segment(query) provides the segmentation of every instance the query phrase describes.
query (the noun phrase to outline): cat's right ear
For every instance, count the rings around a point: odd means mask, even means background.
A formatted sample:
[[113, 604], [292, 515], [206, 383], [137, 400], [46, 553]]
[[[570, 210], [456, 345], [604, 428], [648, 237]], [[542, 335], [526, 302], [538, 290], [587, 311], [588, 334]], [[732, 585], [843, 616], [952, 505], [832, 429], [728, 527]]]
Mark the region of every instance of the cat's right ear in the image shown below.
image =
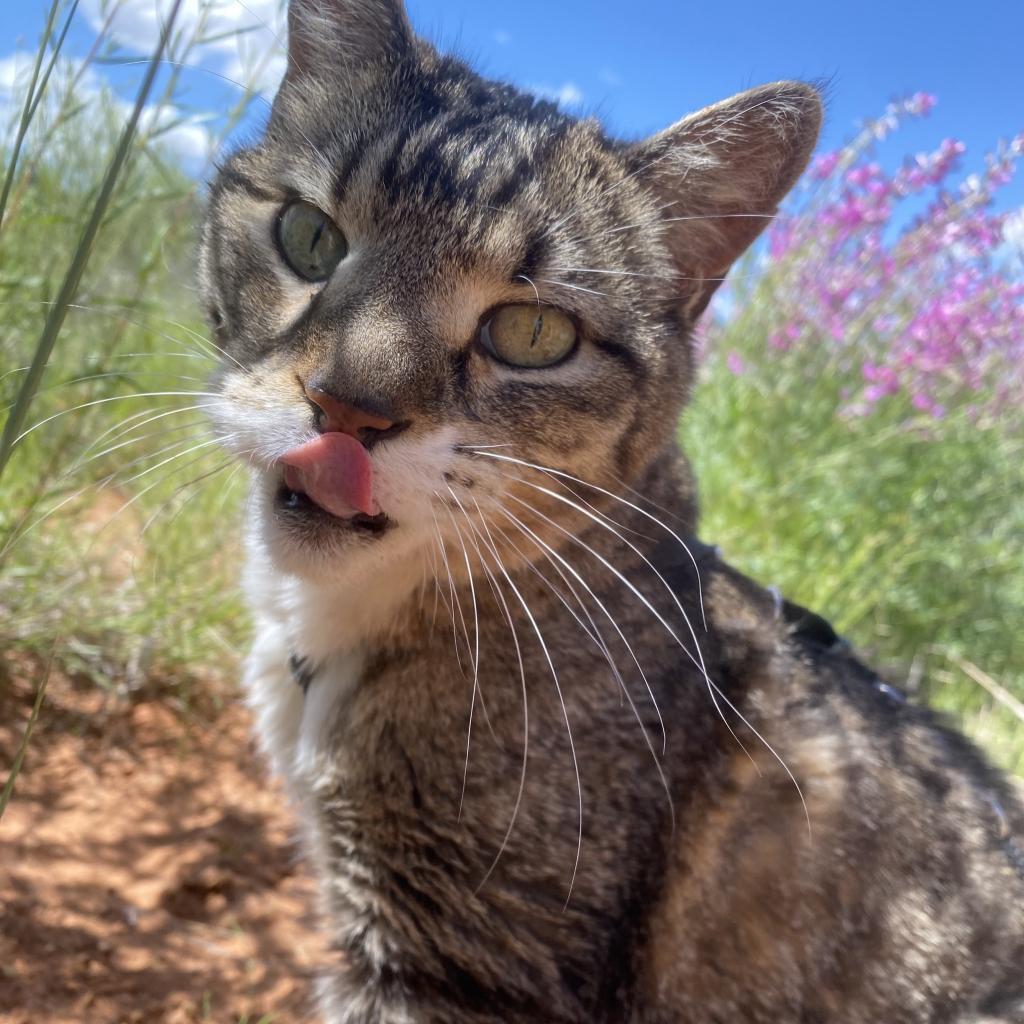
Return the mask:
[[730, 267], [772, 220], [781, 201], [804, 170], [816, 142], [822, 118], [821, 96], [815, 88], [800, 82], [778, 82], [748, 91], [689, 116], [666, 130], [629, 148], [631, 174], [654, 195], [662, 212], [666, 239], [680, 278], [680, 289], [684, 307], [692, 318], [700, 314]]
[[295, 82], [303, 80], [336, 80], [339, 76], [356, 75], [375, 66], [399, 60], [412, 48], [414, 36], [401, 0], [290, 0], [288, 10], [288, 43], [286, 79]]

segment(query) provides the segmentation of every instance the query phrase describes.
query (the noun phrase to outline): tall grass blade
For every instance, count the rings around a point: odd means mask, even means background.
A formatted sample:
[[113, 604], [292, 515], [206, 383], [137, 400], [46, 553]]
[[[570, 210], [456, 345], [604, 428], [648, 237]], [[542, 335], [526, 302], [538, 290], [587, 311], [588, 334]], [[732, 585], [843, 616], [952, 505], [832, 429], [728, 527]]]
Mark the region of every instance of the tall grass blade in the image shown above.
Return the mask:
[[42, 678], [37, 689], [35, 700], [19, 746], [3, 789], [0, 793], [0, 820], [1, 820], [13, 793], [15, 783], [21, 769], [28, 748], [32, 733], [40, 715], [46, 690], [57, 654], [59, 642], [55, 642], [53, 646]]
[[[2, 228], [5, 210], [13, 183], [22, 145], [27, 134], [36, 106], [36, 95], [40, 72], [48, 44], [51, 37], [61, 0], [52, 0], [43, 34], [39, 44], [31, 78], [26, 94], [18, 129], [15, 137], [0, 199], [0, 228]], [[39, 90], [40, 94], [45, 86], [45, 81]]]
[[30, 405], [39, 385], [69, 307], [75, 297], [98, 231], [111, 200], [118, 178], [130, 152], [140, 118], [148, 98], [183, 0], [175, 0], [163, 27], [157, 47], [152, 56], [129, 118], [123, 130], [87, 223], [78, 244], [56, 300], [50, 310], [27, 373], [19, 388], [15, 402], [0, 438], [0, 478], [9, 460], [15, 440], [19, 435]]

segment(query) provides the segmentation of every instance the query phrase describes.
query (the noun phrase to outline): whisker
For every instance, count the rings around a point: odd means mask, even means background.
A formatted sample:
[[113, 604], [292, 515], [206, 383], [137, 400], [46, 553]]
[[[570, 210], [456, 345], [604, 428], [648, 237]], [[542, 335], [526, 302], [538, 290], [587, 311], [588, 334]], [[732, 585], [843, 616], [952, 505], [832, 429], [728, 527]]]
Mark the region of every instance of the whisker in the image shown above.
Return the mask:
[[129, 359], [138, 359], [143, 358], [148, 359], [157, 357], [168, 358], [190, 359], [205, 362], [212, 362], [211, 357], [197, 352], [180, 352], [158, 351], [154, 350], [149, 352], [135, 352], [114, 354], [109, 357], [110, 362]]
[[230, 361], [246, 375], [252, 374], [252, 369], [246, 366], [215, 342], [191, 328], [175, 320], [167, 319], [166, 322], [181, 329], [196, 340], [199, 344], [211, 349], [218, 355]]
[[[105, 372], [78, 377], [56, 383], [40, 389], [37, 393], [51, 393], [75, 385], [103, 379], [109, 379], [114, 378], [124, 380], [129, 377], [154, 377], [194, 383], [206, 383], [204, 378], [174, 374], [160, 371], [135, 370], [130, 375], [126, 372], [122, 371]], [[7, 412], [13, 406], [8, 406], [2, 411]]]
[[[608, 610], [573, 568], [531, 530], [506, 509], [500, 510], [520, 531], [540, 548], [571, 594], [579, 604], [592, 628], [593, 633], [560, 593], [534, 564], [527, 562], [588, 636], [592, 639], [604, 656], [612, 675], [629, 704], [660, 782], [669, 808], [669, 818], [672, 835], [676, 834], [676, 808], [665, 772], [658, 758], [648, 732], [628, 686], [619, 671], [590, 610], [551, 556], [558, 558], [580, 582], [606, 616], [632, 657], [649, 696], [662, 731], [662, 757], [666, 755], [668, 740], [665, 724], [652, 689], [632, 647]], [[502, 536], [521, 557], [526, 556], [502, 532]]]
[[[479, 454], [492, 459], [513, 463], [541, 472], [569, 480], [596, 491], [634, 510], [666, 531], [683, 549], [693, 565], [696, 577], [699, 604], [705, 631], [707, 625], [699, 567], [695, 557], [683, 539], [674, 531], [659, 519], [639, 506], [598, 485], [582, 479], [564, 471], [544, 466], [504, 454], [479, 449]], [[472, 452], [476, 446], [461, 446]]]
[[31, 522], [28, 526], [21, 528], [27, 516], [22, 517], [21, 522], [14, 526], [3, 546], [0, 550], [0, 563], [4, 560], [15, 544], [44, 522], [53, 516], [69, 503], [80, 497], [93, 487], [100, 488], [109, 483], [113, 478], [113, 474], [103, 480], [89, 483], [73, 492], [48, 511]]
[[[214, 406], [204, 403], [191, 404], [151, 414], [149, 409], [145, 409], [126, 417], [100, 433], [83, 451], [81, 455], [87, 454], [108, 436], [113, 435], [110, 440], [115, 440], [134, 429], [146, 426], [153, 422], [175, 415], [212, 408]], [[142, 419], [141, 424], [135, 421]]]
[[620, 478], [610, 473], [612, 478], [617, 484], [640, 500], [645, 502], [652, 507], [663, 513], [682, 525], [685, 525], [685, 520], [674, 512], [666, 507], [657, 503], [631, 486]]
[[224, 482], [222, 498], [218, 506], [218, 514], [217, 518], [219, 519], [224, 510], [231, 493], [230, 489], [235, 476], [244, 468], [244, 463], [238, 462], [235, 467]]
[[581, 203], [569, 211], [566, 215], [559, 219], [540, 235], [540, 239], [545, 239], [570, 220], [580, 215], [585, 209], [590, 208], [599, 200], [614, 192], [639, 175], [666, 159], [672, 154], [665, 152], [642, 166], [615, 181], [609, 186], [599, 192], [585, 203]]
[[31, 368], [28, 366], [19, 366], [11, 369], [0, 375], [0, 383], [8, 377], [18, 373], [26, 372]]
[[133, 445], [154, 437], [159, 437], [198, 427], [209, 426], [208, 421], [204, 420], [195, 420], [173, 427], [169, 427], [136, 435], [109, 447], [83, 460], [77, 460], [62, 476], [67, 477], [90, 463], [125, 447]]
[[629, 277], [666, 281], [676, 280], [676, 274], [649, 274], [630, 271], [560, 266], [556, 268], [552, 268], [555, 272], [596, 274], [608, 276]]
[[[125, 512], [145, 495], [168, 480], [170, 476], [194, 465], [206, 457], [205, 452], [175, 467], [166, 474], [146, 486], [112, 514], [105, 524], [97, 532], [93, 544], [102, 531], [107, 529], [116, 518]], [[174, 458], [189, 454], [189, 452], [184, 452]]]
[[[179, 439], [154, 451], [148, 451], [119, 466], [113, 473], [110, 478], [113, 483], [126, 484], [132, 482], [134, 477], [127, 480], [118, 480], [119, 476], [133, 467], [154, 458], [158, 458], [162, 455], [191, 443], [198, 435], [193, 435]], [[80, 467], [73, 466], [58, 478], [61, 480], [65, 479]]]
[[[212, 469], [207, 471], [176, 487], [172, 493], [149, 518], [143, 526], [140, 532], [140, 538], [144, 537], [146, 533], [166, 507], [183, 491], [221, 472], [230, 465], [235, 462], [235, 458], [228, 458]], [[186, 500], [175, 512], [165, 525], [169, 526], [188, 504]], [[197, 492], [190, 496], [188, 500], [192, 500], [199, 494]], [[235, 471], [242, 467], [240, 463], [235, 466]], [[230, 482], [230, 475], [224, 486]]]
[[602, 522], [576, 503], [551, 490], [518, 478], [513, 478], [575, 508], [612, 533], [638, 555], [652, 570], [665, 587], [680, 611], [696, 647], [696, 657], [686, 646], [668, 622], [655, 607], [629, 579], [596, 550], [580, 538], [525, 501], [512, 494], [507, 495], [556, 529], [595, 558], [630, 590], [652, 614], [702, 674], [713, 704], [724, 724], [740, 747], [753, 763], [752, 758], [726, 718], [718, 702], [718, 696], [724, 696], [719, 687], [710, 679], [696, 635], [686, 613], [674, 592], [655, 567], [638, 548], [611, 527]]
[[[545, 552], [550, 562], [564, 579], [563, 575], [554, 560], [563, 565], [587, 592], [608, 620], [626, 648], [640, 675], [657, 715], [663, 740], [662, 755], [666, 754], [667, 740], [667, 730], [652, 688], [631, 644], [605, 605], [573, 566], [565, 558], [514, 515], [506, 509], [501, 509], [507, 518]], [[636, 709], [626, 686], [617, 667], [611, 659], [607, 646], [602, 643], [604, 650], [612, 665], [613, 671], [636, 715]], [[600, 632], [594, 624], [598, 637]], [[585, 607], [581, 601], [581, 607]]]
[[[233, 362], [242, 370], [248, 373], [247, 368], [214, 343], [188, 326], [169, 318], [156, 316], [155, 319], [163, 323], [172, 325], [184, 331], [201, 344], [215, 351], [210, 352], [152, 327], [124, 314], [139, 312], [135, 307], [113, 305], [103, 306], [72, 303], [67, 308], [96, 315], [113, 317], [142, 331], [161, 338], [188, 351], [182, 354], [204, 359], [215, 363], [217, 359], [216, 351]], [[54, 304], [51, 300], [5, 300], [0, 305], [37, 305], [48, 307]]]
[[[120, 482], [124, 485], [129, 484], [173, 461], [194, 452], [231, 439], [235, 435], [227, 435], [222, 437], [214, 437], [205, 440], [171, 456]], [[157, 456], [168, 450], [179, 447], [183, 444], [188, 444], [191, 438], [187, 438], [163, 449], [156, 453], [149, 453], [129, 464], [129, 467], [144, 459]]]
[[[582, 786], [575, 744], [567, 709], [557, 672], [542, 633], [526, 601], [499, 559], [499, 568], [528, 619], [540, 645], [552, 677], [565, 722], [577, 787], [578, 803], [578, 830], [576, 854], [565, 905], [567, 909], [570, 900], [581, 857], [583, 812]], [[488, 536], [492, 549], [496, 550], [486, 520], [481, 514], [481, 522]], [[474, 503], [479, 511], [479, 506], [474, 497]]]
[[37, 429], [63, 416], [91, 407], [116, 401], [124, 401], [140, 398], [167, 397], [199, 397], [218, 398], [217, 393], [194, 391], [163, 391], [161, 392], [133, 392], [125, 395], [113, 396], [93, 400], [53, 414], [34, 424], [15, 438], [12, 446], [17, 444]]
[[[718, 714], [740, 747], [757, 769], [756, 763], [725, 717], [718, 703], [719, 697], [761, 743], [783, 769], [793, 784], [801, 801], [807, 822], [809, 835], [811, 831], [810, 815], [802, 789], [783, 758], [710, 677], [703, 662], [703, 657], [698, 643], [696, 659], [660, 613], [627, 578], [597, 551], [553, 520], [514, 495], [507, 495], [520, 503], [574, 542], [588, 551], [622, 582], [648, 609], [693, 662], [701, 671]], [[525, 481], [521, 482], [572, 506], [606, 529], [611, 529], [580, 506], [550, 490]], [[617, 534], [620, 540], [639, 554], [664, 584], [675, 599], [675, 594], [654, 566], [625, 538]], [[696, 643], [696, 637], [688, 618], [683, 610], [684, 619]]]
[[539, 291], [536, 286], [536, 285], [532, 279], [526, 275], [522, 274], [517, 274], [514, 279], [522, 280], [529, 284], [533, 290], [535, 295], [538, 308], [541, 304], [541, 300]]
[[[192, 64], [168, 58], [160, 58], [159, 63], [164, 64], [184, 70], [198, 71], [216, 78], [235, 86], [243, 93], [251, 93], [252, 98], [265, 104], [270, 109], [271, 105], [259, 92], [253, 91], [249, 87], [235, 79], [198, 64]], [[118, 66], [129, 66], [141, 64], [148, 64], [152, 61], [150, 57], [145, 58], [117, 60]]]
[[559, 281], [541, 278], [537, 278], [541, 282], [552, 286], [571, 290], [603, 297], [607, 297], [607, 293], [592, 289]]
[[545, 576], [531, 565], [583, 629], [595, 642], [603, 654], [631, 709], [653, 760], [667, 799], [672, 834], [676, 828], [675, 808], [668, 782], [649, 735], [630, 692], [592, 616], [584, 603], [551, 556], [558, 558], [579, 581], [609, 620], [629, 652], [642, 678], [659, 720], [663, 737], [662, 756], [666, 753], [667, 738], [664, 723], [655, 697], [636, 655], [617, 623], [590, 587], [582, 579], [573, 567], [508, 511], [502, 507], [502, 512], [526, 535], [544, 550], [547, 559], [568, 587], [593, 628], [593, 634]]
[[[776, 219], [776, 215], [755, 213], [733, 213], [729, 214], [697, 214], [666, 218], [659, 218], [654, 224], [656, 225], [681, 221], [699, 221], [735, 218]], [[592, 236], [585, 240], [592, 242], [614, 234], [622, 233], [646, 225], [648, 221], [640, 221], [629, 224], [616, 226], [608, 229], [596, 236]], [[677, 199], [659, 206], [658, 213], [678, 203]]]
[[458, 636], [458, 629], [455, 618], [455, 609], [457, 608], [463, 631], [468, 657], [471, 650], [465, 619], [462, 610], [461, 601], [457, 597], [454, 581], [444, 544], [444, 539], [433, 510], [435, 530], [439, 544], [439, 550], [449, 583], [449, 595], [452, 613], [453, 639], [455, 646], [457, 660], [460, 670], [465, 676]]
[[[472, 522], [463, 506], [459, 503], [460, 508], [468, 521], [472, 532], [470, 536], [479, 557], [482, 568], [501, 607], [510, 629], [520, 676], [523, 713], [523, 747], [520, 776], [516, 797], [508, 825], [495, 857], [474, 892], [479, 893], [492, 874], [507, 847], [519, 813], [525, 789], [529, 746], [529, 725], [528, 694], [524, 664], [515, 624], [502, 591], [481, 550], [479, 545], [473, 535], [483, 538]], [[498, 566], [504, 571], [500, 558], [496, 550], [492, 548], [492, 552]]]
[[[472, 659], [473, 675], [471, 698], [466, 743], [464, 771], [457, 821], [461, 822], [464, 800], [468, 777], [471, 743], [472, 728], [479, 688], [479, 643], [480, 635], [478, 609], [472, 570], [467, 549], [460, 530], [451, 509], [446, 507], [463, 552], [472, 597], [474, 620], [474, 650]], [[435, 497], [440, 498], [436, 491]]]
[[[436, 541], [434, 541], [428, 549], [431, 560], [431, 570], [435, 584], [435, 596], [431, 628], [432, 630], [436, 625], [436, 621], [439, 598], [443, 598], [437, 570], [438, 569], [436, 555]], [[445, 602], [446, 609], [448, 606], [446, 600]]]

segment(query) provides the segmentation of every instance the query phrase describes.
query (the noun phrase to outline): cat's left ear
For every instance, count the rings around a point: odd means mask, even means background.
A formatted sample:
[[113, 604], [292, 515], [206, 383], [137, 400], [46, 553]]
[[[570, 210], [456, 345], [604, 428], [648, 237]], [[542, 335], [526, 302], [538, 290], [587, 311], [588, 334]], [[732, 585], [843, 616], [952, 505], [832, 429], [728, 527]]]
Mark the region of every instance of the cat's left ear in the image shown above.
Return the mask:
[[323, 79], [356, 74], [369, 67], [399, 59], [411, 49], [414, 36], [401, 0], [288, 0], [288, 60], [287, 77], [293, 81], [302, 78]]
[[638, 181], [654, 192], [662, 209], [667, 241], [681, 279], [681, 290], [687, 313], [694, 318], [702, 311], [729, 268], [769, 223], [780, 203], [808, 164], [822, 121], [822, 105], [818, 90], [800, 82], [779, 82], [748, 91], [689, 116], [664, 131], [629, 148], [629, 164]]

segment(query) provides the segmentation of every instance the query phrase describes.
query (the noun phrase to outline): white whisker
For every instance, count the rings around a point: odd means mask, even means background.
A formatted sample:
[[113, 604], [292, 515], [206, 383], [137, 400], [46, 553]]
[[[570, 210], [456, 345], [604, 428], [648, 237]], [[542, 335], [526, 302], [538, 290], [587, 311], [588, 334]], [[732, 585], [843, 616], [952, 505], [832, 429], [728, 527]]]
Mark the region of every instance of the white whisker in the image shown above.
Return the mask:
[[[472, 598], [474, 621], [474, 645], [472, 658], [473, 672], [471, 699], [467, 732], [464, 771], [457, 821], [461, 821], [469, 768], [472, 728], [479, 688], [479, 644], [480, 638], [479, 615], [472, 569], [467, 549], [460, 530], [451, 509], [445, 506], [457, 535], [464, 557]], [[435, 497], [440, 497], [435, 491]]]
[[457, 662], [461, 673], [465, 676], [458, 636], [458, 628], [455, 618], [455, 610], [457, 609], [463, 632], [468, 657], [471, 650], [465, 619], [462, 610], [461, 602], [457, 596], [454, 579], [446, 553], [444, 539], [435, 515], [434, 516], [435, 530], [439, 544], [439, 550], [449, 583], [449, 596], [451, 604], [453, 633]]
[[[757, 767], [756, 763], [725, 717], [718, 702], [720, 698], [726, 705], [752, 733], [779, 764], [792, 782], [802, 803], [810, 835], [811, 825], [809, 812], [802, 789], [783, 758], [710, 677], [706, 669], [696, 636], [686, 614], [671, 588], [658, 571], [634, 545], [581, 506], [546, 488], [521, 479], [521, 482], [575, 508], [596, 523], [616, 534], [620, 540], [635, 551], [651, 568], [676, 600], [697, 647], [697, 657], [689, 650], [661, 614], [628, 579], [597, 551], [550, 518], [513, 495], [509, 496], [543, 519], [573, 542], [587, 550], [627, 587], [655, 617], [678, 645], [701, 671], [715, 707], [723, 722], [752, 763]], [[503, 456], [491, 455], [492, 458], [506, 458]]]
[[[549, 562], [569, 589], [586, 616], [593, 631], [590, 630], [564, 598], [531, 563], [527, 563], [549, 587], [585, 632], [595, 643], [605, 658], [622, 693], [625, 697], [639, 726], [646, 745], [651, 755], [667, 798], [672, 834], [676, 829], [675, 810], [668, 782], [649, 735], [630, 692], [590, 612], [554, 559], [558, 559], [578, 580], [608, 619], [624, 643], [641, 676], [658, 717], [663, 737], [662, 756], [666, 753], [667, 737], [664, 722], [655, 697], [644, 672], [631, 646], [614, 619], [603, 604], [570, 564], [506, 509], [502, 508], [502, 512], [526, 535], [542, 548]], [[526, 557], [512, 544], [521, 556]]]
[[133, 392], [125, 395], [113, 396], [93, 400], [53, 414], [32, 425], [15, 438], [13, 444], [17, 444], [30, 434], [46, 424], [63, 416], [88, 408], [116, 401], [124, 401], [141, 398], [166, 397], [195, 397], [218, 398], [217, 394], [211, 392], [189, 391], [164, 391], [162, 392]]
[[[494, 859], [476, 888], [474, 893], [479, 893], [495, 869], [508, 844], [519, 813], [525, 789], [529, 746], [529, 723], [528, 696], [524, 664], [514, 621], [500, 587], [488, 565], [474, 535], [484, 539], [472, 522], [468, 514], [457, 497], [453, 495], [463, 513], [466, 517], [472, 531], [470, 536], [478, 555], [480, 562], [497, 600], [500, 604], [510, 629], [520, 675], [523, 715], [523, 746], [520, 777], [516, 797], [508, 825]], [[492, 547], [492, 552], [498, 567], [504, 572], [499, 553]], [[477, 507], [483, 522], [483, 514]]]
[[[573, 566], [555, 549], [549, 545], [517, 517], [504, 508], [503, 513], [526, 535], [530, 537], [546, 554], [560, 575], [564, 576], [552, 560], [557, 560], [587, 592], [607, 619], [622, 641], [635, 665], [641, 677], [656, 713], [663, 739], [662, 754], [666, 753], [667, 734], [665, 724], [652, 688], [631, 644], [606, 606]], [[612, 663], [614, 672], [628, 699], [628, 692], [616, 666]], [[536, 510], [513, 495], [507, 495], [520, 503], [536, 514]], [[610, 653], [605, 645], [605, 650], [610, 659]]]
[[607, 297], [606, 293], [592, 289], [559, 281], [541, 278], [536, 279], [554, 287], [565, 288], [571, 290], [603, 297]]
[[633, 593], [658, 621], [701, 673], [704, 679], [713, 704], [721, 719], [740, 747], [753, 763], [753, 759], [725, 716], [717, 699], [724, 695], [719, 687], [710, 679], [697, 638], [689, 619], [674, 591], [660, 573], [639, 549], [618, 532], [577, 504], [551, 490], [518, 478], [513, 478], [572, 507], [612, 533], [638, 555], [652, 570], [674, 600], [695, 643], [696, 656], [685, 644], [665, 618], [631, 581], [602, 555], [583, 540], [526, 502], [509, 493], [511, 498], [556, 529], [578, 546], [582, 547], [603, 565]]
[[[704, 627], [707, 630], [707, 625], [699, 567], [696, 559], [685, 542], [677, 533], [655, 516], [633, 503], [598, 485], [582, 479], [564, 471], [541, 465], [500, 453], [494, 453], [481, 449], [478, 454], [493, 459], [512, 463], [569, 480], [596, 491], [634, 510], [666, 531], [683, 549], [693, 565], [696, 576], [699, 603]], [[467, 450], [473, 451], [476, 446], [465, 446]]]
[[[525, 599], [499, 559], [499, 567], [527, 617], [537, 638], [552, 677], [565, 722], [576, 781], [578, 800], [578, 830], [576, 854], [565, 905], [568, 907], [579, 865], [582, 848], [582, 834], [583, 812], [582, 786], [574, 739], [564, 697], [554, 664], [540, 628]], [[494, 544], [486, 520], [481, 514], [481, 522], [493, 548]], [[479, 506], [474, 500], [479, 513]]]

